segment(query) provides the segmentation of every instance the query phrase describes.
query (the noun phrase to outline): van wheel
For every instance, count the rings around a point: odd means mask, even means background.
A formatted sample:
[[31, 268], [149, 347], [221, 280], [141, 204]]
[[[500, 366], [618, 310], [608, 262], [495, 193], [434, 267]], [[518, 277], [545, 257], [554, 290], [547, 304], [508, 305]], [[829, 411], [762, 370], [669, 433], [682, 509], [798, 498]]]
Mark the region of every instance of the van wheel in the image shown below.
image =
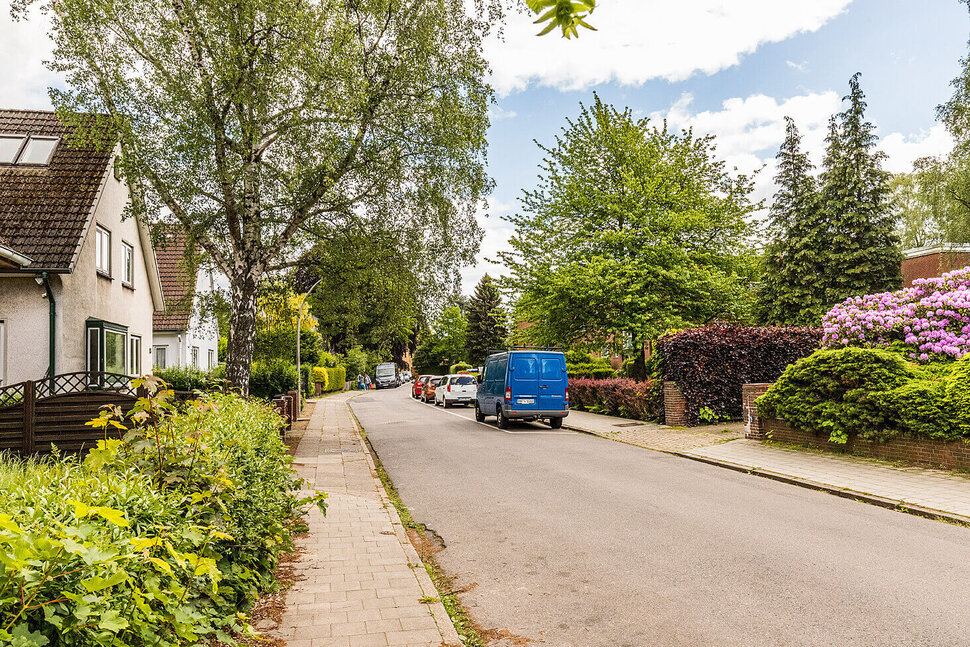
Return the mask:
[[503, 411], [500, 405], [498, 405], [496, 414], [497, 418], [497, 427], [500, 429], [508, 429], [509, 425], [509, 418], [505, 416]]
[[475, 420], [478, 422], [484, 422], [486, 417], [479, 407], [479, 404], [476, 400], [475, 405]]
[[563, 419], [559, 417], [549, 418], [550, 427], [554, 429], [558, 429], [562, 427]]

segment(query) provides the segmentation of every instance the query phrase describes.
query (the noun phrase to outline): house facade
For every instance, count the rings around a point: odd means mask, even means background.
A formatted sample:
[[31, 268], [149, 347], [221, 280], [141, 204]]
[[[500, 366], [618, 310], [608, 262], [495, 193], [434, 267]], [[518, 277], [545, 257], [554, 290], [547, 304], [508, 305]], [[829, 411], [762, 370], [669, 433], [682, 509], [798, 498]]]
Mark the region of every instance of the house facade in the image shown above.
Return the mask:
[[901, 269], [903, 280], [903, 287], [912, 287], [914, 281], [919, 278], [929, 278], [938, 277], [947, 272], [965, 267], [970, 265], [970, 245], [945, 244], [940, 245], [904, 250]]
[[[75, 145], [71, 138], [74, 128], [61, 122], [55, 113], [43, 111], [0, 110], [0, 384], [10, 384], [69, 372], [94, 371], [139, 375], [151, 368], [152, 324], [154, 311], [164, 309], [164, 299], [148, 227], [136, 218], [124, 217], [130, 191], [114, 170], [118, 148], [111, 143]], [[84, 115], [83, 119], [98, 120], [95, 115]]]
[[162, 370], [173, 367], [192, 367], [208, 371], [218, 366], [218, 327], [214, 321], [202, 318], [199, 298], [203, 293], [213, 289], [214, 278], [210, 271], [200, 271], [186, 262], [186, 238], [181, 234], [173, 234], [160, 241], [156, 251], [161, 281], [166, 304], [166, 311], [154, 313], [152, 359], [154, 368]]

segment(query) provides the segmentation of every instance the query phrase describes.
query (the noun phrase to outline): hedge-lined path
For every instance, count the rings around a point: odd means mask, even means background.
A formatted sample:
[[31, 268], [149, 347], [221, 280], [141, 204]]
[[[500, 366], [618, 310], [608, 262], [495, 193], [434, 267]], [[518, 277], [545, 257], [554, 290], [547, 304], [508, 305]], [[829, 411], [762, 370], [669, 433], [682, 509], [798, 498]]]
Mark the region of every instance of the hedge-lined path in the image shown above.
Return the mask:
[[645, 448], [675, 453], [718, 444], [744, 437], [744, 426], [740, 423], [728, 423], [690, 428], [676, 428], [668, 426], [623, 418], [572, 410], [564, 421], [564, 427]]
[[776, 475], [804, 481], [805, 486], [820, 485], [849, 494], [867, 495], [881, 499], [880, 504], [891, 503], [902, 508], [924, 508], [923, 513], [934, 511], [953, 516], [958, 520], [970, 522], [970, 475], [917, 467], [903, 467], [882, 461], [847, 455], [815, 452], [811, 450], [764, 444], [758, 441], [743, 439], [694, 449], [683, 452], [688, 456], [711, 460], [721, 464], [753, 471], [762, 471], [767, 477]]
[[311, 487], [329, 493], [326, 518], [314, 507], [306, 517], [310, 532], [297, 545], [302, 554], [296, 565], [297, 581], [286, 595], [286, 608], [279, 626], [266, 633], [285, 640], [289, 647], [421, 646], [460, 645], [460, 641], [441, 602], [422, 603], [438, 596], [414, 549], [408, 541], [398, 515], [389, 502], [347, 408], [347, 401], [355, 393], [347, 393], [316, 400], [312, 416], [296, 451], [294, 466]]

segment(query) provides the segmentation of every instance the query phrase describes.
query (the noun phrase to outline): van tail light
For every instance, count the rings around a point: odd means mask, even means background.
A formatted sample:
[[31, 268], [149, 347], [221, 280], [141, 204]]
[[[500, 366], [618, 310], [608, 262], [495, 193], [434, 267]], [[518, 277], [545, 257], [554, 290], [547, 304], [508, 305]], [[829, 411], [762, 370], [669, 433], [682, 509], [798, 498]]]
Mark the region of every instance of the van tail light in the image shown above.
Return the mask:
[[511, 389], [510, 387], [507, 387], [505, 393], [505, 401], [507, 402], [511, 402], [512, 398]]
[[569, 402], [569, 391], [568, 386], [565, 391], [565, 402], [568, 406]]

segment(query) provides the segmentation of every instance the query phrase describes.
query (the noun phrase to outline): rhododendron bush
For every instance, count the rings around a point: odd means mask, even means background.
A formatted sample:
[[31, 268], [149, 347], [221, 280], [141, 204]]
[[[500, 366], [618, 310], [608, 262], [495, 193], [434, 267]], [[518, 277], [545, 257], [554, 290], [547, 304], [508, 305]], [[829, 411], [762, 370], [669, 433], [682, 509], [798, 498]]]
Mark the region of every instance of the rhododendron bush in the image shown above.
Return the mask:
[[869, 346], [903, 351], [908, 358], [922, 362], [958, 359], [970, 352], [970, 267], [944, 274], [942, 277], [916, 280], [913, 287], [897, 291], [850, 298], [830, 311], [823, 319], [823, 345], [831, 347], [856, 346]]

